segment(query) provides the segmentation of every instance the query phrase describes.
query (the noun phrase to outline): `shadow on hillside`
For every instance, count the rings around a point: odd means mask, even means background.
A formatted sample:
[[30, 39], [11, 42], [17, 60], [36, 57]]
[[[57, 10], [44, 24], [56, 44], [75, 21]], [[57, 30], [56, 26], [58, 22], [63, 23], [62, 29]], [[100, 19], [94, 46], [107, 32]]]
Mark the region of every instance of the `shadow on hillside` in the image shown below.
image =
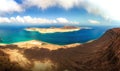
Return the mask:
[[[23, 68], [20, 66], [19, 65], [19, 64], [15, 62], [11, 62], [9, 58], [9, 55], [5, 53], [0, 49], [0, 71], [28, 71], [28, 70]], [[3, 48], [4, 48], [4, 47], [3, 46]]]

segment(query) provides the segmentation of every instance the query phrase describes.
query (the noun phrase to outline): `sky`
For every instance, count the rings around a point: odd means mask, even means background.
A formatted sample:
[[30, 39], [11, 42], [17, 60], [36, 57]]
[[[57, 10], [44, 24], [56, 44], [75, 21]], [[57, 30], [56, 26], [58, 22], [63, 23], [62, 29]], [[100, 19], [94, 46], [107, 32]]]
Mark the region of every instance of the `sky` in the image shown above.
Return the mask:
[[120, 25], [120, 5], [120, 1], [118, 0], [0, 0], [0, 25], [105, 25]]

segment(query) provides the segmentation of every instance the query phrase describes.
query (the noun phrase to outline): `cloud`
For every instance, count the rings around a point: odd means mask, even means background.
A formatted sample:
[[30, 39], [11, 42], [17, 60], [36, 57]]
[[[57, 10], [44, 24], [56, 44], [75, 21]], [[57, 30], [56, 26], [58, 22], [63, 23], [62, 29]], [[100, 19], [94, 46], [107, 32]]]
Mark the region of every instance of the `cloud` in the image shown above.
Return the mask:
[[70, 1], [66, 0], [57, 0], [57, 4], [61, 7], [62, 7], [67, 10], [72, 8], [76, 6], [80, 6], [84, 1], [85, 0], [68, 0]]
[[53, 7], [55, 6], [63, 8], [67, 10], [68, 10], [74, 7], [81, 7], [85, 9], [86, 9], [86, 12], [87, 10], [89, 14], [90, 13], [101, 16], [107, 20], [109, 19], [114, 20], [120, 20], [120, 13], [119, 15], [120, 11], [120, 3], [119, 5], [120, 1], [118, 0], [68, 0], [70, 1], [66, 0], [24, 0], [24, 2], [23, 2], [25, 6], [31, 7], [32, 6], [37, 6], [39, 8], [44, 9], [42, 10], [49, 8], [49, 7]]
[[56, 5], [56, 0], [43, 0], [45, 1], [41, 0], [26, 0], [23, 2], [25, 6], [31, 7], [32, 6], [37, 6], [38, 8], [45, 9], [52, 6]]
[[103, 17], [106, 19], [115, 20], [120, 20], [120, 13], [119, 15], [120, 11], [120, 7], [119, 9], [120, 5], [120, 3], [119, 5], [120, 1], [118, 0], [87, 0], [85, 4], [84, 5], [84, 6], [89, 13], [91, 13], [102, 16]]
[[15, 17], [9, 17], [11, 18], [4, 17], [0, 17], [0, 23], [27, 23], [31, 24], [29, 23], [34, 24], [59, 24], [57, 23], [62, 24], [79, 24], [79, 22], [74, 22], [70, 21], [65, 18], [59, 18], [53, 19], [39, 18], [28, 16], [24, 16], [22, 17], [19, 16]]
[[4, 13], [17, 12], [21, 12], [22, 11], [22, 7], [13, 0], [0, 0], [0, 10], [1, 14]]
[[116, 20], [119, 21], [120, 19], [120, 13], [119, 15], [120, 11], [120, 3], [119, 5], [120, 1], [118, 0], [22, 0], [22, 4], [18, 4], [15, 0], [0, 0], [0, 15], [4, 13], [19, 12], [23, 11], [25, 9], [30, 7], [35, 6], [43, 10], [47, 9], [48, 8], [58, 6], [56, 7], [65, 8], [63, 9], [68, 10], [74, 7], [81, 7], [83, 8], [90, 13], [101, 16], [106, 19]]
[[68, 10], [69, 9], [75, 6], [76, 6], [80, 5], [78, 4], [84, 1], [82, 0], [68, 0], [70, 1], [66, 0], [26, 0], [22, 3], [24, 3], [24, 5], [29, 7], [33, 6], [37, 6], [39, 8], [43, 9], [43, 10], [48, 8], [51, 7], [56, 6], [61, 7]]
[[96, 20], [89, 19], [88, 22], [92, 24], [100, 24], [100, 22]]
[[69, 23], [69, 21], [65, 18], [58, 18], [56, 19], [58, 23]]

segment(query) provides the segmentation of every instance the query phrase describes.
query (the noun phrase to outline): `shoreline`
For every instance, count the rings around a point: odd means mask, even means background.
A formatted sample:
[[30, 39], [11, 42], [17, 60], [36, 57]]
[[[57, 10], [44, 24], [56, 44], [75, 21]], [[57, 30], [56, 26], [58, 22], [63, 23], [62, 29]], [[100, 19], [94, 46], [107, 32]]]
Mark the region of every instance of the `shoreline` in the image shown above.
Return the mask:
[[[75, 43], [63, 45], [54, 44], [41, 41], [35, 40], [30, 40], [26, 41], [17, 42], [9, 44], [0, 43], [0, 46], [12, 45], [16, 45], [20, 48], [25, 48], [26, 49], [38, 47], [36, 48], [46, 48], [50, 50], [56, 50], [62, 48], [66, 49], [67, 48], [71, 48], [82, 45], [83, 44], [85, 43]], [[87, 42], [86, 43], [94, 42], [93, 41], [95, 40], [91, 40]]]
[[26, 49], [38, 47], [39, 48], [46, 48], [50, 50], [56, 50], [62, 48], [70, 48], [81, 45], [80, 43], [76, 43], [64, 45], [61, 45], [53, 44], [41, 41], [35, 40], [31, 40], [27, 41], [17, 42], [16, 43], [8, 44], [0, 43], [0, 46], [12, 45], [16, 45], [20, 48], [25, 48]]

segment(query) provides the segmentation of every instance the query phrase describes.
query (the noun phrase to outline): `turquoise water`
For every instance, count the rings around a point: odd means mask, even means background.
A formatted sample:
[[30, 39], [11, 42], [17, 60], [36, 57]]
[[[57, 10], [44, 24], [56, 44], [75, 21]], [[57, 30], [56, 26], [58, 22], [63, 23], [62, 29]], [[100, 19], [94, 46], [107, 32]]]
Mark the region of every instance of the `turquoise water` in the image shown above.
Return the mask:
[[106, 30], [110, 28], [111, 27], [90, 27], [93, 29], [84, 29], [77, 31], [72, 32], [60, 33], [55, 33], [43, 34], [36, 32], [31, 32], [23, 30], [27, 27], [9, 26], [11, 27], [0, 27], [0, 43], [4, 43], [9, 44], [17, 42], [32, 40], [38, 40], [54, 44], [65, 45], [65, 44], [78, 43], [84, 43], [89, 41], [92, 40], [96, 39], [102, 36]]

